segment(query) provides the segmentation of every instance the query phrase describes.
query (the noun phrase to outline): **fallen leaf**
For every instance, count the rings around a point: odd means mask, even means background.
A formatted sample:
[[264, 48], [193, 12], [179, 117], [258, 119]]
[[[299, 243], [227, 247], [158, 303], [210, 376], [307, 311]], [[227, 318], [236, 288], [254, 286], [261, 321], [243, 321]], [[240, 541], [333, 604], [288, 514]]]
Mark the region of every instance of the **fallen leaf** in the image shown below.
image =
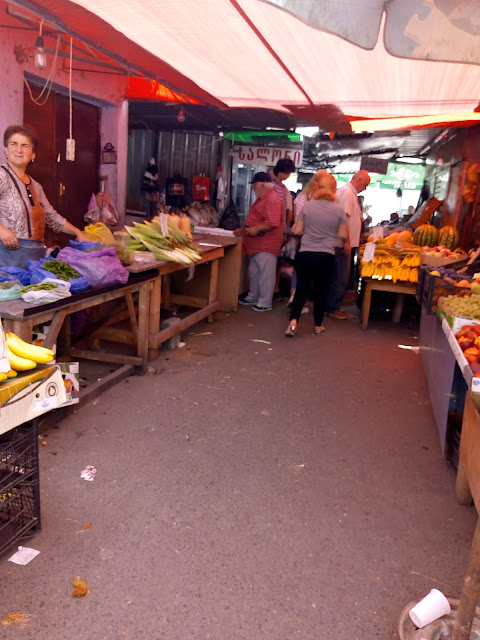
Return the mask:
[[90, 593], [87, 583], [83, 579], [77, 576], [71, 580], [72, 585], [75, 587], [72, 593], [72, 597], [82, 597]]
[[11, 624], [16, 624], [25, 625], [31, 616], [19, 612], [17, 613], [12, 613], [7, 616], [2, 621], [2, 625], [7, 626]]

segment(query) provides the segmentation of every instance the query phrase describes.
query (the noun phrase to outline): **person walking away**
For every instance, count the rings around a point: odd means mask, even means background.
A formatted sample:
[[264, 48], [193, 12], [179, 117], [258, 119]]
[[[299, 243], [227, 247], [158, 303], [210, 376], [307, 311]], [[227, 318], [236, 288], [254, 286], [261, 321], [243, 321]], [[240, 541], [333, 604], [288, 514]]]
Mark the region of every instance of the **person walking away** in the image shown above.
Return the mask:
[[[323, 173], [319, 169], [310, 180], [304, 189], [297, 194], [293, 204], [293, 223], [295, 223], [306, 202], [311, 199], [311, 194], [318, 189], [318, 182]], [[292, 304], [296, 289], [297, 277], [295, 266], [294, 266], [291, 280], [290, 293], [290, 297], [287, 304], [288, 308]], [[307, 313], [309, 310], [307, 306], [302, 309], [302, 313]]]
[[[295, 164], [290, 158], [281, 158], [277, 163], [270, 173], [273, 180], [273, 185], [276, 192], [281, 199], [283, 212], [284, 226], [284, 242], [286, 239], [286, 234], [290, 228], [293, 218], [293, 206], [291, 193], [284, 183], [295, 170]], [[283, 300], [279, 290], [279, 285], [281, 273], [281, 265], [279, 261], [277, 266], [276, 275], [274, 299], [276, 301]]]
[[364, 191], [370, 182], [370, 177], [367, 171], [359, 170], [348, 183], [337, 189], [337, 194], [338, 203], [346, 213], [348, 225], [347, 230], [347, 236], [345, 240], [337, 239], [335, 246], [335, 258], [334, 271], [327, 296], [326, 308], [325, 313], [330, 316], [337, 319], [348, 319], [347, 314], [340, 308], [348, 285], [352, 261], [358, 251], [360, 240], [362, 221], [362, 215], [357, 195]]
[[318, 183], [300, 212], [294, 227], [294, 234], [302, 236], [300, 247], [295, 263], [297, 274], [297, 285], [291, 308], [289, 324], [285, 335], [292, 338], [296, 333], [298, 322], [310, 289], [310, 287], [313, 291], [314, 336], [325, 331], [323, 320], [326, 296], [335, 261], [335, 239], [340, 238], [346, 239], [347, 233], [347, 220], [345, 212], [336, 201], [336, 181], [333, 175], [322, 169], [314, 175], [318, 178]]
[[239, 304], [251, 306], [253, 310], [259, 312], [272, 310], [272, 300], [275, 287], [276, 269], [278, 258], [283, 241], [283, 217], [282, 202], [275, 191], [272, 179], [267, 172], [259, 172], [254, 175], [252, 182], [252, 188], [257, 199], [251, 206], [247, 217], [243, 225], [238, 229], [234, 230], [234, 236], [242, 236], [244, 253], [250, 257], [249, 268], [249, 291], [245, 299], [239, 300]]

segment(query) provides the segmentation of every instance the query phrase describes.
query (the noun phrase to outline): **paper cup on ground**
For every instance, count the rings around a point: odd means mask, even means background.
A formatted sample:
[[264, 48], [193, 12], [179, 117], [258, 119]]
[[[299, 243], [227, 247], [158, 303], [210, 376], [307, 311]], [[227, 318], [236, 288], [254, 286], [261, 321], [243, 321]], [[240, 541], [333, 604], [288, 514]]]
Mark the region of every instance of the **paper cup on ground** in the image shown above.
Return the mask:
[[437, 589], [432, 589], [429, 594], [428, 594], [409, 611], [409, 616], [414, 625], [418, 628], [422, 628], [442, 616], [450, 613], [451, 609], [449, 602], [442, 592]]

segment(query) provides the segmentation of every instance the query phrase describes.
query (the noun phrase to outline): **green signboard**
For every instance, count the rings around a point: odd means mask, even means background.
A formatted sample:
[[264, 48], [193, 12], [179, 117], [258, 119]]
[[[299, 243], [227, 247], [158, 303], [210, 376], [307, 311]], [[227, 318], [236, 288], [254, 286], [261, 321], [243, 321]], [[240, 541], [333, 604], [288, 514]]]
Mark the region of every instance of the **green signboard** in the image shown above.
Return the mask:
[[[423, 186], [425, 175], [425, 166], [421, 165], [396, 163], [389, 163], [386, 175], [370, 173], [371, 181], [369, 187], [385, 189], [420, 190]], [[339, 186], [349, 181], [353, 174], [335, 174]]]
[[224, 138], [234, 141], [236, 143], [264, 145], [269, 141], [274, 142], [279, 145], [281, 143], [301, 143], [301, 135], [296, 133], [283, 131], [241, 131], [239, 132], [232, 132], [224, 133]]

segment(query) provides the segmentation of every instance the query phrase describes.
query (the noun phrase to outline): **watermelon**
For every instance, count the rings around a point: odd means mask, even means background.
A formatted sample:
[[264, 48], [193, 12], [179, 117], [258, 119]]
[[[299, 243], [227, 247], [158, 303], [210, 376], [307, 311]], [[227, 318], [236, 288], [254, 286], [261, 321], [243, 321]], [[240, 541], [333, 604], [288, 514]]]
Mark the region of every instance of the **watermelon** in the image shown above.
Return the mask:
[[437, 245], [438, 235], [438, 231], [433, 225], [425, 224], [420, 226], [416, 229], [414, 233], [413, 240], [414, 244], [421, 246], [428, 246], [432, 247]]
[[459, 240], [459, 236], [458, 232], [456, 228], [452, 226], [443, 226], [439, 231], [438, 240], [438, 244], [444, 246], [452, 251], [457, 248]]

